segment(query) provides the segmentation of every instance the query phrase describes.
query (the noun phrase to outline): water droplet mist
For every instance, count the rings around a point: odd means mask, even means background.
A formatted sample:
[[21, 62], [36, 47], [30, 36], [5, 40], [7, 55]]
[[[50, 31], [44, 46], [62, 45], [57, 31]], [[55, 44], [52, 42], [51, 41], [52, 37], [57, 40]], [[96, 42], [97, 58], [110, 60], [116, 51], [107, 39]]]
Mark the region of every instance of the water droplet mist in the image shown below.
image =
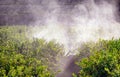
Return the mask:
[[[30, 25], [38, 26], [32, 28], [36, 30], [35, 32], [34, 30], [33, 37], [38, 38], [43, 38], [49, 41], [54, 39], [55, 40], [59, 43], [64, 45], [65, 49], [65, 55], [70, 54], [76, 54], [76, 52], [72, 53], [70, 52], [73, 51], [78, 48], [80, 44], [84, 42], [94, 41], [95, 42], [99, 40], [100, 39], [104, 39], [108, 40], [114, 37], [116, 39], [120, 37], [120, 25], [117, 18], [119, 17], [118, 12], [119, 12], [118, 9], [119, 7], [117, 5], [118, 0], [41, 0], [41, 4], [39, 5], [33, 6], [28, 3], [29, 10], [32, 12], [35, 18], [35, 19], [37, 21]], [[34, 2], [36, 1], [31, 1]]]

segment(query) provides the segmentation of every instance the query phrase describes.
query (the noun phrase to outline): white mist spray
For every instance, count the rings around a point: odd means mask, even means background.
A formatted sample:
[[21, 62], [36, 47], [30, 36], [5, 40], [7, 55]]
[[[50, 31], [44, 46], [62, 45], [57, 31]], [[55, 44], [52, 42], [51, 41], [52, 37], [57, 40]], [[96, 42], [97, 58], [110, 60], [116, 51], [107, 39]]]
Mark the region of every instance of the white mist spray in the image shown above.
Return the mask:
[[[120, 38], [120, 25], [116, 20], [117, 8], [119, 7], [116, 7], [116, 1], [118, 0], [38, 0], [32, 1], [34, 0], [28, 0], [28, 7], [29, 9], [33, 14], [35, 18], [35, 22], [32, 24], [30, 25], [34, 25], [32, 28], [33, 32], [32, 30], [33, 37], [38, 38], [42, 38], [49, 42], [51, 40], [56, 40], [56, 42], [57, 42], [64, 45], [65, 49], [65, 58], [63, 57], [61, 57], [59, 62], [57, 63], [61, 66], [57, 67], [57, 69], [61, 69], [62, 71], [61, 73], [56, 76], [59, 77], [70, 77], [71, 75], [71, 70], [74, 71], [72, 70], [74, 69], [65, 70], [71, 66], [73, 67], [74, 64], [72, 63], [71, 62], [74, 57], [69, 56], [67, 60], [65, 59], [67, 55], [75, 55], [77, 52], [77, 48], [81, 46], [82, 43], [93, 41], [94, 42], [98, 41], [100, 39], [104, 39], [108, 40], [113, 38], [116, 39]], [[41, 4], [37, 5], [32, 5], [29, 3], [33, 3], [36, 1], [41, 1]], [[95, 1], [100, 1], [98, 2]]]
[[[76, 54], [76, 52], [70, 53], [70, 52], [75, 50], [83, 42], [96, 41], [101, 38], [102, 39], [106, 39], [108, 40], [112, 38], [112, 37], [116, 38], [116, 39], [120, 37], [120, 25], [117, 21], [116, 23], [115, 16], [117, 7], [116, 6], [116, 2], [110, 3], [104, 0], [101, 0], [100, 4], [96, 4], [94, 0], [84, 0], [80, 3], [75, 4], [74, 6], [72, 5], [63, 5], [59, 4], [59, 1], [55, 0], [43, 0], [42, 2], [41, 0], [41, 5], [37, 5], [36, 7], [30, 6], [29, 6], [36, 19], [36, 22], [32, 24], [39, 26], [40, 29], [36, 29], [36, 32], [34, 32], [33, 37], [39, 38], [43, 38], [49, 41], [54, 39], [55, 40], [61, 44], [63, 44], [65, 47], [65, 55], [70, 54]], [[42, 26], [43, 25], [45, 26]]]

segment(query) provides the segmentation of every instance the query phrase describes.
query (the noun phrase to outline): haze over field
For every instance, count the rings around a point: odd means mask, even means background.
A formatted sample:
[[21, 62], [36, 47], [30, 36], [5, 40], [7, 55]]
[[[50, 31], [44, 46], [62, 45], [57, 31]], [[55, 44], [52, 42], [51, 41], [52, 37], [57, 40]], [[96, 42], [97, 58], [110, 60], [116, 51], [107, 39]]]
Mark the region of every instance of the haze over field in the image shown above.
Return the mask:
[[[78, 66], [81, 62], [82, 59], [86, 57], [88, 58], [88, 65], [87, 63], [83, 61], [84, 66], [83, 64], [84, 69], [86, 69], [85, 65], [91, 68], [97, 72], [93, 73], [93, 75], [97, 77], [101, 74], [102, 77], [104, 73], [110, 75], [105, 71], [109, 72], [109, 68], [108, 68], [110, 65], [113, 70], [111, 75], [115, 73], [115, 77], [116, 75], [116, 69], [119, 76], [119, 71], [118, 67], [119, 63], [117, 63], [119, 55], [118, 51], [120, 50], [119, 47], [120, 40], [114, 40], [120, 38], [120, 1], [118, 0], [0, 0], [0, 37], [1, 43], [0, 47], [2, 52], [0, 52], [2, 56], [1, 60], [0, 61], [3, 61], [3, 65], [2, 65], [5, 69], [8, 68], [15, 65], [15, 66], [16, 67], [11, 70], [16, 69], [13, 73], [17, 73], [14, 76], [20, 73], [22, 77], [22, 73], [27, 73], [25, 69], [26, 68], [21, 67], [21, 65], [19, 69], [14, 62], [14, 61], [10, 61], [14, 63], [12, 65], [8, 64], [10, 60], [9, 59], [13, 60], [13, 56], [8, 54], [12, 53], [16, 57], [17, 54], [18, 58], [19, 59], [15, 58], [14, 58], [16, 63], [20, 61], [19, 58], [23, 61], [25, 57], [25, 63], [26, 61], [25, 67], [27, 63], [31, 65], [32, 64], [28, 63], [32, 61], [26, 60], [30, 58], [34, 58], [39, 61], [40, 61], [41, 64], [39, 68], [43, 70], [43, 71], [47, 70], [46, 74], [42, 73], [38, 70], [38, 66], [35, 66], [36, 67], [37, 75], [34, 71], [34, 70], [30, 68], [32, 70], [27, 72], [30, 73], [30, 76], [48, 76], [49, 70], [51, 74], [52, 77], [53, 72], [55, 72], [55, 76], [58, 77], [71, 77], [74, 72], [76, 75], [83, 76], [79, 73], [81, 69], [82, 70], [81, 66]], [[6, 76], [10, 73], [10, 76], [14, 75], [9, 71], [12, 69], [7, 70], [9, 72], [3, 72], [4, 70], [3, 68], [1, 73], [5, 76], [6, 74]], [[95, 70], [92, 66], [89, 66], [89, 59], [92, 59], [91, 60], [95, 66]], [[98, 67], [102, 64], [105, 69], [101, 67], [100, 70], [96, 70], [96, 67]], [[88, 57], [91, 56], [91, 53], [95, 53], [94, 58], [90, 58]], [[43, 69], [42, 65], [46, 65], [49, 67], [44, 69]], [[100, 57], [97, 63], [101, 62], [100, 64], [96, 65], [94, 64], [96, 64], [98, 57]], [[91, 48], [85, 44], [93, 44]], [[4, 62], [10, 66], [10, 67], [7, 66], [4, 67]], [[96, 51], [101, 51], [99, 52], [101, 53], [98, 52], [99, 56], [96, 56]], [[25, 56], [21, 58], [18, 54]], [[81, 72], [84, 74], [89, 74], [86, 72]], [[34, 67], [34, 62], [36, 64], [38, 63], [33, 61], [33, 65]], [[4, 51], [8, 52], [7, 56]], [[55, 71], [59, 71], [60, 70], [62, 71], [59, 73]], [[74, 63], [77, 61], [78, 65]], [[113, 66], [116, 64], [115, 69]], [[5, 55], [8, 58], [4, 58]], [[101, 61], [101, 55], [103, 59]], [[101, 39], [104, 41], [99, 41]], [[113, 51], [112, 53], [108, 51]], [[55, 40], [56, 41], [51, 41], [51, 40]], [[105, 60], [104, 62], [104, 58], [105, 56]], [[103, 73], [101, 73], [101, 69], [102, 71]], [[105, 62], [104, 64], [101, 63]], [[3, 60], [6, 59], [6, 61]], [[25, 26], [22, 25], [27, 25]], [[113, 40], [110, 39], [115, 39]], [[116, 55], [113, 54], [118, 54]], [[114, 58], [111, 57], [116, 57]], [[19, 73], [17, 72], [20, 71]], [[90, 73], [91, 75], [91, 70]], [[24, 64], [24, 60], [23, 63]]]
[[64, 44], [66, 49], [65, 51], [65, 55], [66, 54], [71, 51], [76, 49], [78, 45], [82, 43], [83, 42], [96, 41], [100, 39], [100, 38], [104, 39], [119, 38], [120, 32], [120, 25], [118, 21], [119, 21], [119, 13], [118, 8], [119, 8], [117, 0], [109, 0], [111, 1], [105, 0], [65, 0], [50, 0], [52, 1], [46, 0], [43, 1], [41, 0], [41, 4], [34, 7], [30, 4], [29, 3], [33, 3], [36, 1], [30, 2], [32, 1], [28, 2], [29, 10], [32, 12], [36, 20], [32, 25], [38, 26], [36, 27], [43, 25], [41, 26], [45, 26], [41, 29], [35, 32], [33, 36], [37, 38], [43, 38], [49, 41], [54, 39], [58, 42]]
[[119, 0], [21, 0], [11, 0], [9, 1], [0, 1], [0, 11], [1, 9], [0, 16], [0, 24], [12, 25], [30, 24], [28, 25], [34, 26], [33, 29], [33, 37], [39, 38], [43, 38], [49, 41], [54, 39], [58, 42], [65, 45], [66, 51], [65, 49], [66, 54], [71, 51], [76, 49], [79, 44], [81, 44], [81, 42], [96, 41], [101, 38], [102, 39], [111, 39], [112, 37], [117, 38], [119, 38], [119, 33], [120, 33], [119, 29], [120, 29], [119, 25], [120, 10], [119, 12], [120, 7], [119, 4], [120, 4]]

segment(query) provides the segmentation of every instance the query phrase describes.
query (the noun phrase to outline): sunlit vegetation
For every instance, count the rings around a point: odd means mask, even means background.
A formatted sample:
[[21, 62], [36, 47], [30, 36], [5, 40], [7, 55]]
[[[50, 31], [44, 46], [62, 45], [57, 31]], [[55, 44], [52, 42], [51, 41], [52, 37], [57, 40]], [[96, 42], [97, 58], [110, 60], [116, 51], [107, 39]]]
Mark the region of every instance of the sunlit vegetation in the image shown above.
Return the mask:
[[0, 77], [6, 76], [13, 77], [17, 76], [24, 77], [32, 77], [30, 76], [39, 77], [50, 77], [54, 76], [54, 75], [57, 71], [56, 66], [57, 68], [57, 63], [56, 63], [60, 56], [62, 55], [63, 47], [64, 46], [60, 45], [53, 41], [47, 42], [46, 41], [42, 39], [38, 39], [34, 38], [32, 39], [28, 39], [30, 38], [26, 36], [28, 27], [22, 26], [13, 26], [7, 27], [9, 26], [2, 26], [4, 27], [0, 27]]
[[30, 76], [39, 77], [51, 77], [55, 76], [51, 74], [47, 69], [47, 67], [42, 64], [41, 61], [38, 60], [34, 58], [25, 57], [24, 55], [14, 52], [10, 52], [9, 50], [3, 49], [1, 50], [0, 51], [0, 76], [3, 77], [8, 77], [6, 76], [11, 77], [32, 77]]
[[[63, 56], [64, 47], [53, 40], [53, 41], [46, 42], [46, 40], [42, 39], [33, 38], [29, 37], [31, 33], [29, 31], [29, 27], [23, 26], [1, 26], [0, 29], [0, 77], [55, 77], [56, 73], [60, 70], [56, 69], [58, 68], [58, 64], [57, 63], [60, 57]], [[113, 40], [100, 40], [99, 42], [95, 43], [87, 43], [82, 45], [78, 50], [79, 52], [80, 50], [80, 54], [77, 55], [78, 58], [76, 64], [79, 66], [80, 70], [78, 74], [74, 74], [73, 72], [73, 77], [120, 77], [120, 39], [114, 40], [116, 39], [111, 39]]]
[[[86, 52], [87, 54], [86, 54], [87, 56], [82, 57], [82, 60], [80, 60], [76, 63], [80, 66], [81, 69], [78, 75], [78, 77], [120, 77], [120, 39], [116, 40], [112, 40], [114, 39], [108, 41], [106, 40], [105, 40], [100, 41], [97, 43], [86, 45], [86, 48], [89, 50], [85, 51], [84, 53]], [[82, 53], [78, 56], [82, 55], [83, 51]], [[88, 51], [89, 53], [89, 55], [88, 55], [87, 55], [88, 54]]]

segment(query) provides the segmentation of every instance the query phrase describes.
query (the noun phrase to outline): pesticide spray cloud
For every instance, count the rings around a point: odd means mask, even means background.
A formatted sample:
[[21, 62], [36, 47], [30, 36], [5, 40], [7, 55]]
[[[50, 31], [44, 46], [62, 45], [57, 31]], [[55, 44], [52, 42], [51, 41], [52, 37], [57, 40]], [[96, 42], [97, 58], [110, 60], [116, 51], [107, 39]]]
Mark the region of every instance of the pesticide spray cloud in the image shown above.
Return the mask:
[[[41, 4], [37, 5], [33, 5], [35, 6], [29, 4], [30, 3], [36, 2], [37, 3], [37, 0], [31, 2], [30, 0], [29, 1], [28, 3], [29, 9], [33, 14], [36, 20], [36, 22], [31, 25], [33, 25], [37, 26], [36, 32], [34, 32], [33, 37], [39, 38], [43, 38], [47, 40], [48, 41], [55, 39], [58, 42], [65, 45], [65, 55], [74, 50], [83, 42], [96, 41], [101, 38], [102, 39], [106, 39], [108, 40], [112, 38], [112, 37], [116, 38], [116, 39], [120, 37], [120, 26], [119, 22], [116, 21], [117, 16], [118, 18], [117, 12], [118, 14], [117, 0], [39, 0]], [[74, 53], [71, 54], [75, 54], [75, 51]], [[38, 29], [39, 28], [41, 29]]]

